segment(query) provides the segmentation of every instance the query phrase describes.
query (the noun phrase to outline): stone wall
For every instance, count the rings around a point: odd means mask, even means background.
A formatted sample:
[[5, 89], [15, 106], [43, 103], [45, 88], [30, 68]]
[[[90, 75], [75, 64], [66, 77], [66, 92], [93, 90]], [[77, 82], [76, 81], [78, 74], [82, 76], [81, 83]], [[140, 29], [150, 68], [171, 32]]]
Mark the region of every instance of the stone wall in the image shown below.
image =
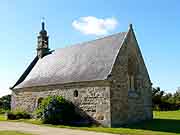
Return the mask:
[[151, 97], [151, 93], [148, 93], [149, 90], [146, 88], [139, 90], [141, 92], [133, 91], [135, 92], [129, 91], [128, 98], [129, 109], [128, 110], [128, 123], [132, 123], [137, 122], [143, 120], [148, 120], [153, 118], [152, 113], [152, 106]]
[[[127, 124], [139, 121], [148, 119], [152, 119], [152, 107], [151, 86], [151, 82], [145, 65], [139, 48], [133, 32], [131, 28], [118, 54], [111, 73], [111, 76], [108, 78], [112, 83], [110, 91], [111, 111], [111, 126], [114, 127], [120, 126], [124, 124]], [[136, 78], [134, 78], [135, 84], [136, 82], [136, 86], [134, 89], [130, 89], [129, 86], [128, 81], [129, 71], [131, 67], [129, 67], [128, 63], [131, 58], [133, 60], [132, 61], [136, 67], [134, 67], [135, 73]]]
[[127, 110], [128, 112], [128, 93], [127, 88], [128, 90], [127, 81], [127, 59], [126, 50], [126, 46], [123, 45], [121, 48], [121, 49], [114, 64], [114, 66], [111, 73], [111, 77], [107, 78], [112, 82], [110, 91], [111, 103], [111, 126], [114, 127], [118, 127], [125, 123], [126, 123], [128, 115]]
[[136, 81], [138, 81], [138, 86], [132, 91], [133, 90], [128, 90], [128, 102], [129, 106], [128, 115], [128, 123], [136, 122], [142, 120], [152, 119], [153, 118], [152, 113], [152, 99], [151, 86], [151, 82], [145, 65], [140, 49], [134, 36], [134, 35], [133, 31], [130, 31], [130, 32], [127, 39], [127, 45], [128, 57], [133, 57], [133, 61], [136, 62], [137, 67], [136, 76]]
[[[40, 87], [36, 87], [20, 89], [13, 90], [12, 95], [12, 109], [19, 108], [24, 109], [30, 112], [33, 112], [37, 106], [38, 99], [42, 97], [42, 98], [46, 97], [50, 95], [60, 95], [64, 97], [66, 99], [72, 102], [76, 105], [78, 109], [76, 110], [81, 110], [80, 113], [85, 116], [86, 115], [90, 116], [98, 122], [105, 126], [110, 126], [110, 92], [109, 83], [102, 81], [97, 82], [77, 83], [65, 85], [56, 85]], [[77, 97], [74, 95], [74, 91], [78, 91], [78, 95]]]

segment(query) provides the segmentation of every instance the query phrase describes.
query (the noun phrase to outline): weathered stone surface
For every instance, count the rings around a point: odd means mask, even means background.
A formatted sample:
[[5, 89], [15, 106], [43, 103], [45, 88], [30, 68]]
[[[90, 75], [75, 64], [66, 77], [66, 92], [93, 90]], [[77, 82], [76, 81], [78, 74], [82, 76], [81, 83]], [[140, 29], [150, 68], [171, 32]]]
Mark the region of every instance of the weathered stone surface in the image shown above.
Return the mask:
[[[140, 120], [152, 119], [152, 107], [151, 86], [151, 82], [148, 75], [142, 56], [133, 32], [131, 29], [128, 33], [114, 64], [111, 74], [112, 75], [108, 78], [112, 83], [110, 90], [111, 116], [111, 126], [118, 126], [135, 122], [142, 121]], [[133, 70], [133, 74], [135, 77], [134, 81], [135, 81], [136, 86], [137, 87], [132, 90], [128, 88], [128, 75], [130, 71], [128, 70]], [[133, 63], [134, 63], [136, 67], [129, 67], [128, 63], [131, 58]]]

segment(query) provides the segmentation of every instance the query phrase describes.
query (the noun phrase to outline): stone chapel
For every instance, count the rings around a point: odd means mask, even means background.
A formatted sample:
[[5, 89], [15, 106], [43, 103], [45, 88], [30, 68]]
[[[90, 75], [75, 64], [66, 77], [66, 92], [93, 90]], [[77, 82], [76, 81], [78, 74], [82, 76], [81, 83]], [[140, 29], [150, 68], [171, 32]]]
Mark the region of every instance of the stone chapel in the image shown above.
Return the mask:
[[65, 48], [61, 48], [53, 50], [49, 49], [48, 35], [43, 21], [42, 23], [42, 28], [37, 38], [37, 49], [36, 47], [37, 54], [30, 64], [11, 89], [12, 91], [12, 101], [11, 106], [12, 110], [19, 108], [32, 112], [37, 108], [41, 100], [49, 95], [60, 95], [69, 101], [70, 101], [78, 108], [100, 124], [107, 127], [115, 127], [143, 120], [148, 120], [153, 118], [152, 111], [152, 105], [151, 82], [150, 78], [139, 47], [131, 24], [126, 32], [121, 32], [116, 34], [90, 41], [69, 46]]

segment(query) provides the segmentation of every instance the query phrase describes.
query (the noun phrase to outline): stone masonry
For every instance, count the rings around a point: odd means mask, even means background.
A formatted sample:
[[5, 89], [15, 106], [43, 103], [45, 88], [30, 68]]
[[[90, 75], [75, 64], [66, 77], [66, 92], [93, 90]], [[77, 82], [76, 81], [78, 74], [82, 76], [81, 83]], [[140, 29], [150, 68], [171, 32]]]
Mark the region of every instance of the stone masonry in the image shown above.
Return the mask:
[[[27, 111], [29, 112], [33, 112], [37, 106], [38, 104], [38, 99], [48, 97], [46, 96], [53, 95], [57, 95], [62, 96], [69, 101], [73, 102], [80, 110], [82, 110], [99, 122], [103, 125], [110, 126], [110, 90], [109, 83], [105, 81], [98, 81], [96, 82], [76, 83], [65, 85], [56, 85], [41, 87], [35, 87], [23, 89], [20, 89], [15, 92], [12, 93], [12, 102], [12, 109], [15, 108], [22, 108]], [[74, 97], [74, 91], [78, 90], [78, 97]]]

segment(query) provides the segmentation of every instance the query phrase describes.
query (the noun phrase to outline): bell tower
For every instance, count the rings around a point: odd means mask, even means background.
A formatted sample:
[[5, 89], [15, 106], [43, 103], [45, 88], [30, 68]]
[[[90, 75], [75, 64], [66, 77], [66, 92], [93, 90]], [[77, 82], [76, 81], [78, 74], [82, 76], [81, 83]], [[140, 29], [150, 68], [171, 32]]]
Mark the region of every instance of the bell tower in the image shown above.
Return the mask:
[[42, 25], [41, 28], [42, 26], [41, 32], [40, 30], [39, 34], [37, 38], [38, 38], [38, 42], [37, 45], [38, 43], [37, 48], [37, 55], [39, 59], [44, 57], [45, 55], [49, 54], [49, 52], [50, 48], [49, 50], [48, 40], [49, 36], [48, 38], [47, 31], [45, 29], [45, 23], [43, 20], [41, 24]]

